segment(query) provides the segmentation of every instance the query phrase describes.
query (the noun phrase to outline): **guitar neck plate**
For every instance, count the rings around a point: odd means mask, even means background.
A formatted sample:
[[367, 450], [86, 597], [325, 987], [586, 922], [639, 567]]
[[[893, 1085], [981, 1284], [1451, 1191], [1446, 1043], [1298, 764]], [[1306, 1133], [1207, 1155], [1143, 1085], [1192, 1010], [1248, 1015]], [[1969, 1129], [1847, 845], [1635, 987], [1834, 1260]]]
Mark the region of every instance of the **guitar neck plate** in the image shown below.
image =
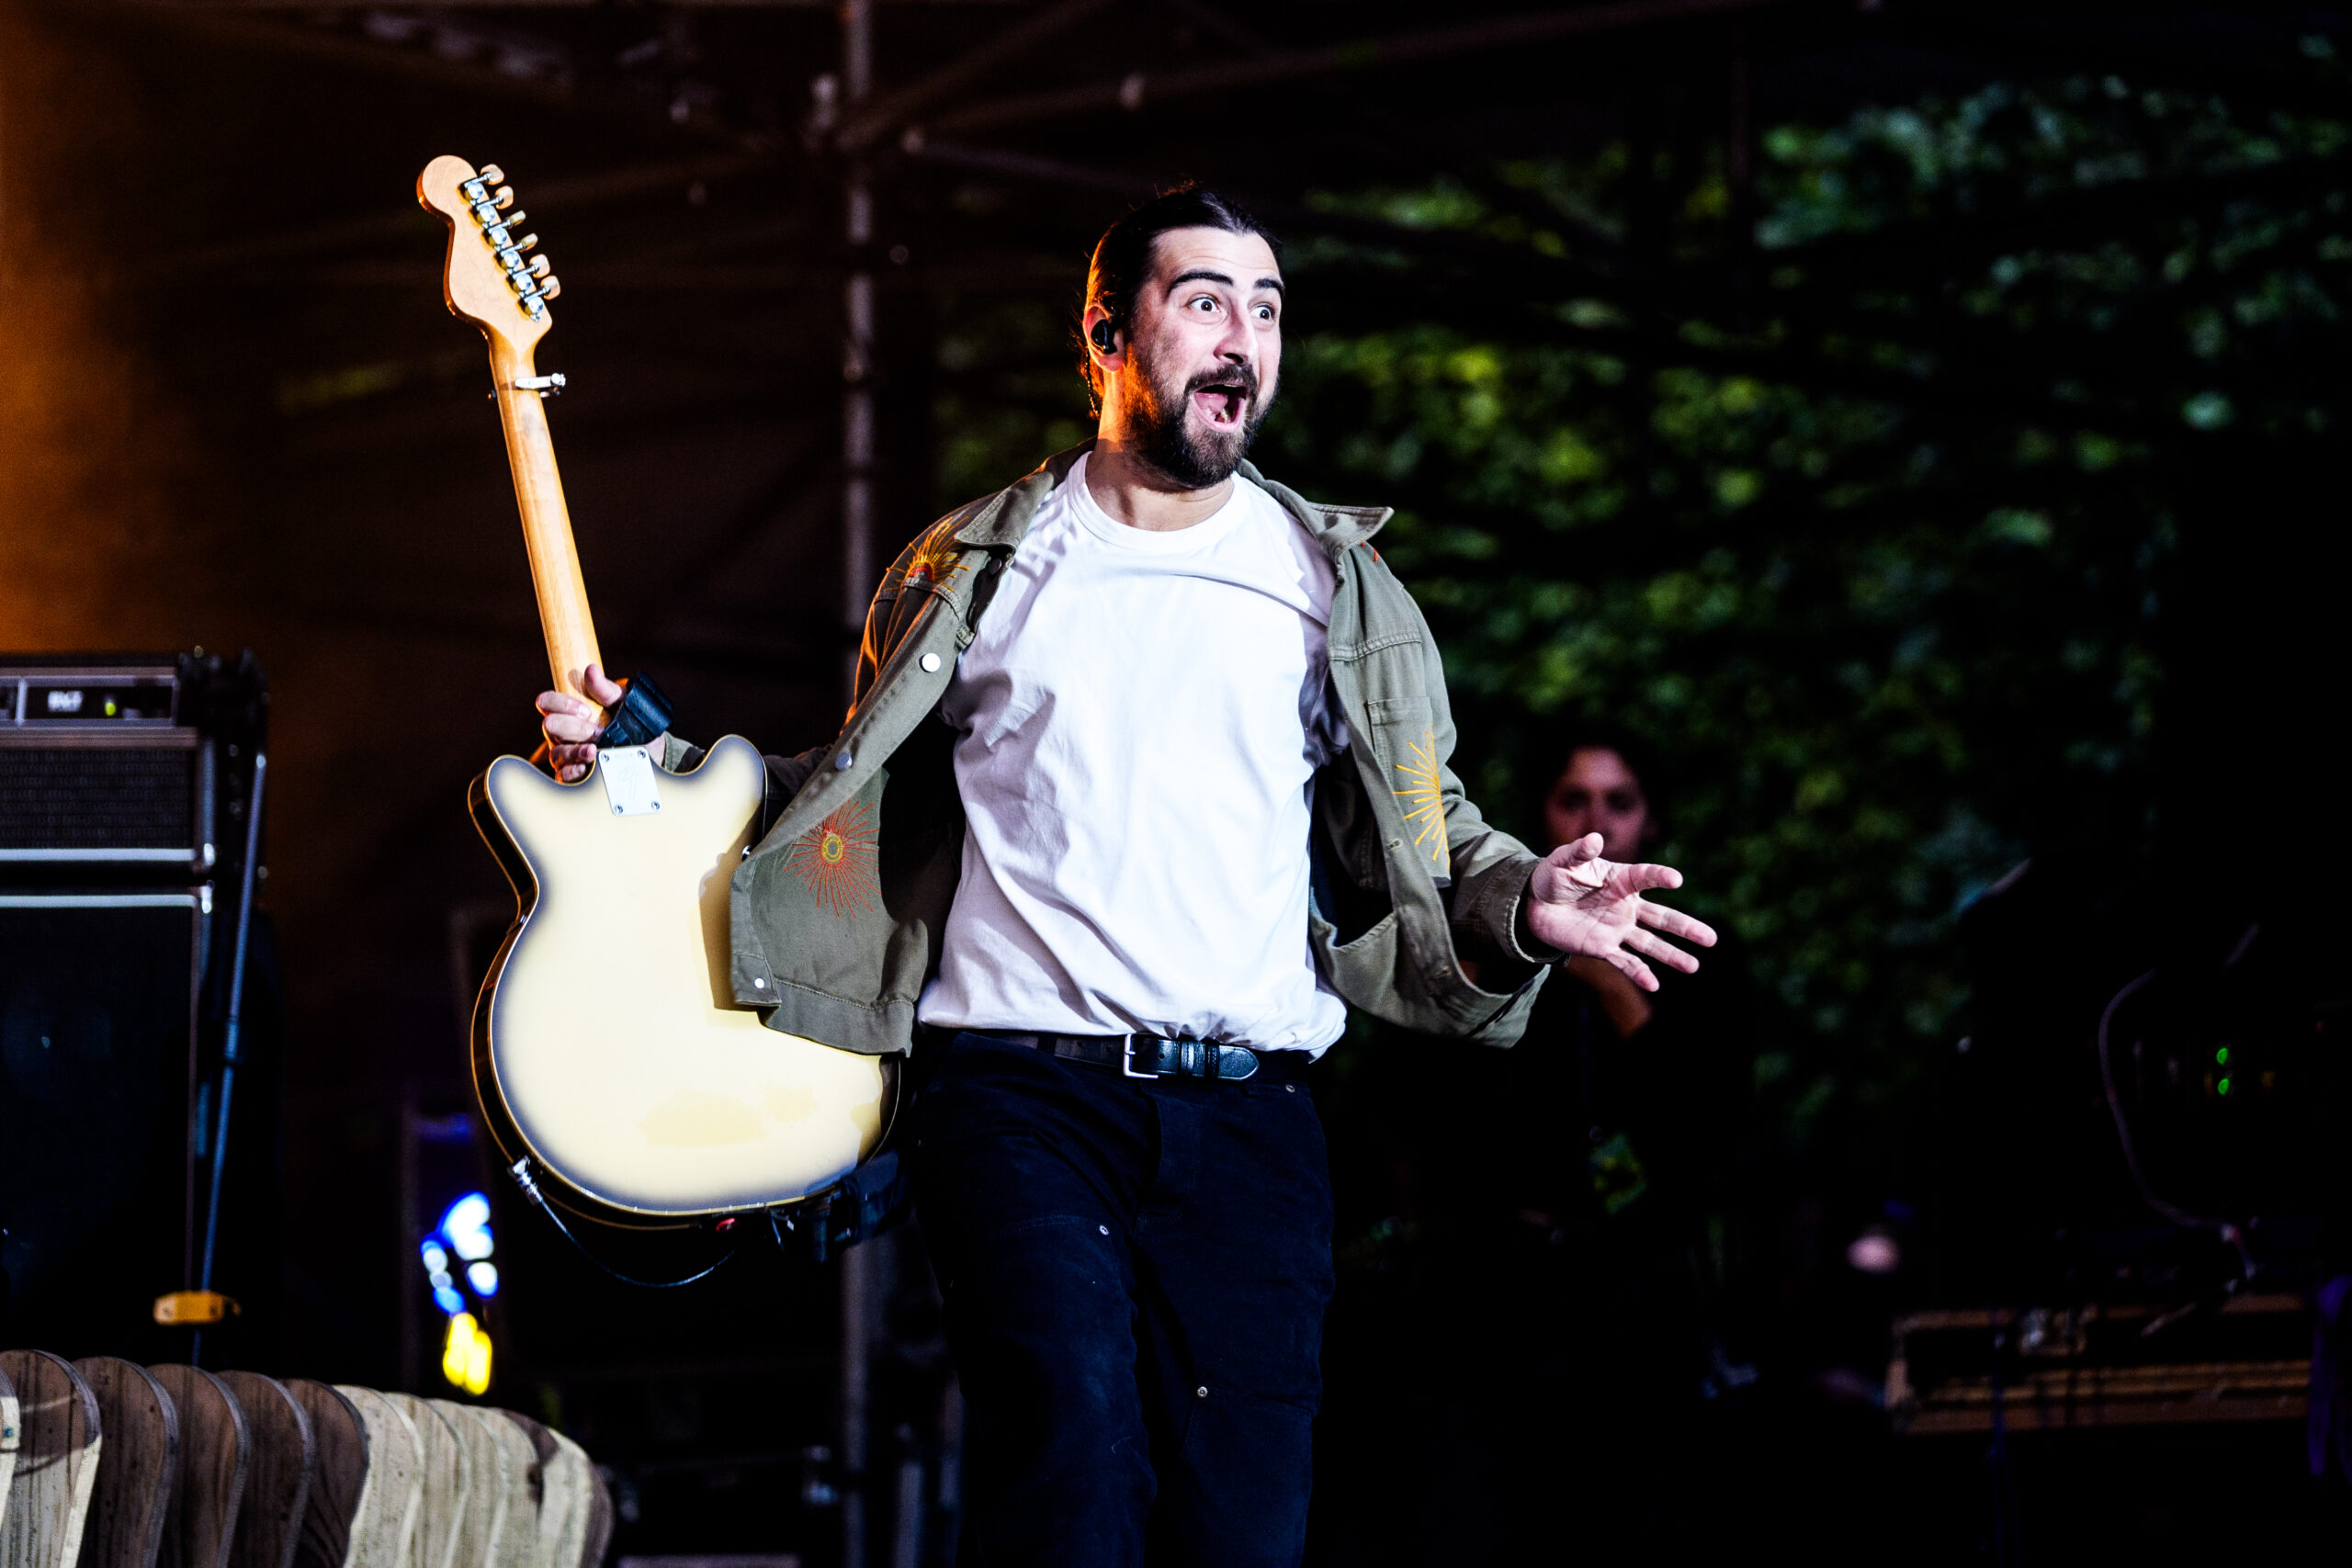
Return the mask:
[[613, 814], [621, 818], [655, 814], [662, 809], [656, 770], [646, 748], [630, 747], [599, 750], [595, 769], [605, 789]]

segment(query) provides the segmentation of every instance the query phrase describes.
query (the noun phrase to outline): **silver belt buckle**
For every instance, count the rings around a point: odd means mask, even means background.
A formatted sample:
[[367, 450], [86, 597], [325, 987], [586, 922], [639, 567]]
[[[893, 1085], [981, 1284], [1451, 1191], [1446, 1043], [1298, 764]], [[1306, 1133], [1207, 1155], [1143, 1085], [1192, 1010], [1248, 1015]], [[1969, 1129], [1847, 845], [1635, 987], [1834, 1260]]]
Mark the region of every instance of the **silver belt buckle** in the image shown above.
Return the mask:
[[1152, 1080], [1163, 1076], [1157, 1071], [1138, 1071], [1135, 1066], [1136, 1036], [1131, 1033], [1123, 1040], [1122, 1072], [1124, 1077], [1136, 1079]]

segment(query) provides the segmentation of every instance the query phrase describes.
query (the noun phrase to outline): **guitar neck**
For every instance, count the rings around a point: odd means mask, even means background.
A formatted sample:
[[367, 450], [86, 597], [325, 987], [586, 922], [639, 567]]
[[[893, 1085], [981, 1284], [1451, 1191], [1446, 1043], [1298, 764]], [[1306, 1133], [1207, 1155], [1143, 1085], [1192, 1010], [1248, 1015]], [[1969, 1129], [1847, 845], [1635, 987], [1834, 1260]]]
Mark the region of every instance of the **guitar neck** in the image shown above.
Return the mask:
[[588, 701], [582, 678], [588, 664], [602, 662], [542, 397], [537, 391], [518, 389], [517, 382], [536, 375], [530, 353], [492, 333], [489, 338], [495, 390], [555, 689]]

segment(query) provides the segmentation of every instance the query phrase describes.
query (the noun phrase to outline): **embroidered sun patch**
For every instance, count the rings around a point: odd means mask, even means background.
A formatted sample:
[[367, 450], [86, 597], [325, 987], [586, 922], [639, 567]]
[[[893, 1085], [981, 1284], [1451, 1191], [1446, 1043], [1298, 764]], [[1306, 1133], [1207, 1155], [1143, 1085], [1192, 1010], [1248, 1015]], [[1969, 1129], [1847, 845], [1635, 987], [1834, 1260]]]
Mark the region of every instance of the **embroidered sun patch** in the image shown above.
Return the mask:
[[928, 588], [944, 594], [949, 591], [955, 580], [967, 570], [966, 552], [957, 543], [951, 528], [943, 524], [927, 532], [915, 545], [902, 581], [905, 589]]
[[867, 806], [852, 801], [833, 812], [786, 847], [785, 863], [800, 877], [819, 908], [843, 919], [872, 909], [878, 897], [878, 879], [876, 873], [878, 841]]
[[1405, 820], [1416, 828], [1415, 846], [1427, 849], [1435, 868], [1442, 873], [1448, 865], [1448, 847], [1440, 768], [1435, 755], [1433, 734], [1426, 729], [1424, 742], [1408, 745], [1408, 760], [1395, 764], [1396, 771], [1406, 775], [1407, 786], [1393, 792], [1406, 807]]

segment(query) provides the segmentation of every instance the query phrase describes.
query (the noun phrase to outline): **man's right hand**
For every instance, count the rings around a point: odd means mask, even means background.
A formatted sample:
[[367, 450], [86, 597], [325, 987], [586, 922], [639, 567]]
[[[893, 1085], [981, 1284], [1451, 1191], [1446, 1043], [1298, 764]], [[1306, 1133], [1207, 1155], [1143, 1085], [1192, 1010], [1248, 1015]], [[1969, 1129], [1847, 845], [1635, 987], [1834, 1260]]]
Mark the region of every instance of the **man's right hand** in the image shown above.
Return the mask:
[[[538, 694], [535, 706], [543, 715], [542, 728], [550, 747], [550, 757], [557, 777], [569, 784], [585, 776], [598, 751], [594, 742], [603, 720], [590, 704], [565, 693], [548, 691]], [[607, 710], [621, 702], [624, 690], [605, 675], [600, 666], [592, 662], [584, 671], [582, 683], [588, 695]]]

